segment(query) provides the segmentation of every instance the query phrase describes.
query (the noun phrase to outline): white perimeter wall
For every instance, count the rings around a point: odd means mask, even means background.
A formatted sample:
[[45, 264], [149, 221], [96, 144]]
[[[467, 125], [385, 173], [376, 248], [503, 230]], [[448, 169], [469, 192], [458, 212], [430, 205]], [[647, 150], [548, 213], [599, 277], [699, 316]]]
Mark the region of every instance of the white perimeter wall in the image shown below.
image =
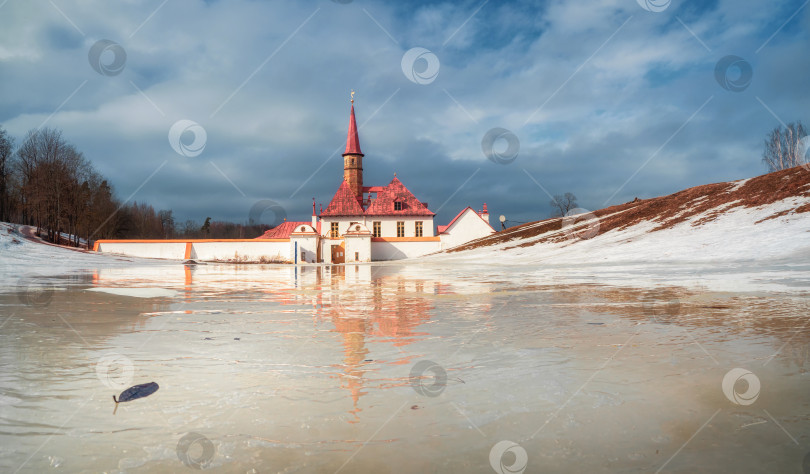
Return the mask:
[[[251, 241], [192, 242], [191, 259], [205, 261], [259, 261], [263, 258], [268, 261], [280, 258], [284, 260], [292, 261], [293, 245], [287, 240], [275, 241], [261, 240]], [[360, 252], [359, 261], [368, 261], [393, 260], [416, 257], [439, 251], [444, 244], [443, 240], [421, 242], [405, 241], [370, 242], [370, 248], [361, 243], [368, 240], [358, 238], [355, 247], [350, 244], [346, 246], [346, 262], [354, 261], [354, 251]], [[186, 242], [98, 242], [98, 252], [119, 254], [137, 257], [185, 260]], [[308, 264], [315, 259], [316, 245], [315, 239], [301, 239], [299, 243], [299, 253], [305, 250], [305, 259]], [[321, 256], [324, 262], [329, 263], [331, 256], [331, 244], [341, 244], [342, 240], [321, 239], [322, 252]]]
[[[258, 261], [262, 259], [271, 260], [280, 258], [286, 260], [290, 258], [290, 244], [288, 240], [280, 241], [258, 240], [254, 241], [232, 241], [196, 242], [192, 243], [191, 259], [207, 261], [222, 260]], [[186, 242], [99, 242], [98, 252], [120, 254], [139, 257], [185, 260]]]
[[259, 261], [263, 257], [267, 260], [280, 259], [289, 260], [290, 254], [290, 245], [289, 241], [258, 241], [240, 242], [230, 242], [226, 241], [218, 242], [201, 242], [192, 244], [192, 259], [198, 259], [207, 261], [216, 260], [232, 260]]
[[185, 253], [186, 243], [182, 242], [151, 243], [147, 242], [139, 243], [131, 242], [100, 242], [98, 245], [98, 251], [104, 253], [113, 253], [136, 257], [171, 259], [183, 260]]

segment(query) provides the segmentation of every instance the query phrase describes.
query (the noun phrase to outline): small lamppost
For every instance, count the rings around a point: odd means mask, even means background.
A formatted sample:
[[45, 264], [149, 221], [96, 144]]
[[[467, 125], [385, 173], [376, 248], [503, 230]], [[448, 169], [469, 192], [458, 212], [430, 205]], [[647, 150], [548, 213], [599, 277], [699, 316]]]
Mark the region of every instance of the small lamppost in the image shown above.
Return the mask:
[[503, 230], [505, 230], [505, 226], [504, 224], [506, 220], [506, 218], [504, 215], [500, 215], [499, 219], [501, 223], [502, 229]]

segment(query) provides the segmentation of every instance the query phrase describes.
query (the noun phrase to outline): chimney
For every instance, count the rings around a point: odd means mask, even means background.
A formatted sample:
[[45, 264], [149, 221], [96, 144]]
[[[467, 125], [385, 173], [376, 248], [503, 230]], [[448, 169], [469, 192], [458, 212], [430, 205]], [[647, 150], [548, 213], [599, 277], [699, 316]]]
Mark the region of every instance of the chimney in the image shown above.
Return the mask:
[[489, 215], [486, 202], [483, 205], [483, 209], [480, 215], [488, 224], [489, 222]]
[[316, 207], [315, 199], [313, 196], [313, 203], [312, 210], [311, 223], [313, 228], [317, 228], [317, 224]]

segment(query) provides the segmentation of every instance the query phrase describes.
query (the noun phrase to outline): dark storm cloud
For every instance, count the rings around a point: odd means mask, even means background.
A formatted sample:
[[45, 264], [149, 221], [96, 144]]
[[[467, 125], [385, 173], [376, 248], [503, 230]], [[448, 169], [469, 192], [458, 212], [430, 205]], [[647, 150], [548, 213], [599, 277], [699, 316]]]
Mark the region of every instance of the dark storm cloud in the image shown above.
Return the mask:
[[[468, 204], [477, 210], [487, 201], [495, 223], [499, 213], [519, 222], [547, 217], [549, 194], [575, 193], [581, 206], [593, 209], [641, 197], [650, 197], [709, 182], [746, 178], [766, 171], [760, 161], [762, 138], [781, 121], [810, 120], [806, 85], [810, 64], [806, 49], [810, 10], [799, 1], [773, 1], [764, 9], [759, 1], [673, 2], [659, 14], [643, 10], [635, 0], [563, 1], [455, 2], [163, 2], [112, 5], [105, 2], [7, 2], [0, 9], [0, 123], [17, 137], [43, 124], [60, 128], [111, 181], [119, 196], [174, 210], [176, 218], [245, 220], [252, 204], [265, 198], [281, 203], [291, 219], [309, 219], [312, 198], [326, 206], [342, 178], [341, 155], [348, 122], [348, 91], [354, 89], [367, 184], [388, 184], [394, 173], [438, 214], [437, 223], [445, 223]], [[179, 119], [197, 122], [207, 133], [205, 148], [198, 156], [181, 156], [170, 147], [168, 132]], [[424, 85], [411, 82], [401, 70], [402, 55], [414, 46], [429, 49], [441, 63], [437, 76]], [[521, 143], [515, 161], [503, 165], [486, 159], [480, 143], [485, 134], [495, 127], [511, 130]], [[739, 56], [752, 66], [751, 84], [738, 93], [724, 89], [715, 78], [716, 63], [727, 54]], [[100, 75], [88, 62], [92, 45], [107, 38], [126, 51], [126, 64], [118, 75]]]

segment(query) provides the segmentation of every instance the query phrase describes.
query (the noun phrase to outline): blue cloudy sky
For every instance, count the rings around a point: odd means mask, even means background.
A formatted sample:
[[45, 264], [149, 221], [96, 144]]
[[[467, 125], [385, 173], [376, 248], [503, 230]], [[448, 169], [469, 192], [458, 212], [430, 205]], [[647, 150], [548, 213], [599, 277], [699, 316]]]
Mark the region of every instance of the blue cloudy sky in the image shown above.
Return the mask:
[[[211, 218], [245, 221], [254, 203], [267, 198], [281, 204], [291, 218], [308, 218], [313, 196], [326, 207], [341, 179], [350, 90], [354, 88], [367, 185], [388, 184], [394, 173], [446, 223], [463, 207], [488, 203], [491, 213], [520, 222], [548, 217], [548, 194], [575, 193], [581, 206], [590, 209], [669, 193], [700, 184], [751, 177], [766, 171], [761, 158], [763, 136], [781, 122], [810, 121], [809, 8], [804, 0], [761, 0], [397, 1], [366, 0], [268, 1], [133, 0], [116, 2], [77, 0], [0, 0], [0, 124], [20, 141], [27, 130], [43, 126], [60, 128], [113, 184], [118, 196], [173, 210], [178, 220]], [[509, 131], [494, 142], [492, 160], [482, 150], [482, 140], [493, 127]], [[185, 119], [177, 128], [175, 148], [168, 138], [173, 125]], [[520, 150], [511, 156], [508, 137]]]

